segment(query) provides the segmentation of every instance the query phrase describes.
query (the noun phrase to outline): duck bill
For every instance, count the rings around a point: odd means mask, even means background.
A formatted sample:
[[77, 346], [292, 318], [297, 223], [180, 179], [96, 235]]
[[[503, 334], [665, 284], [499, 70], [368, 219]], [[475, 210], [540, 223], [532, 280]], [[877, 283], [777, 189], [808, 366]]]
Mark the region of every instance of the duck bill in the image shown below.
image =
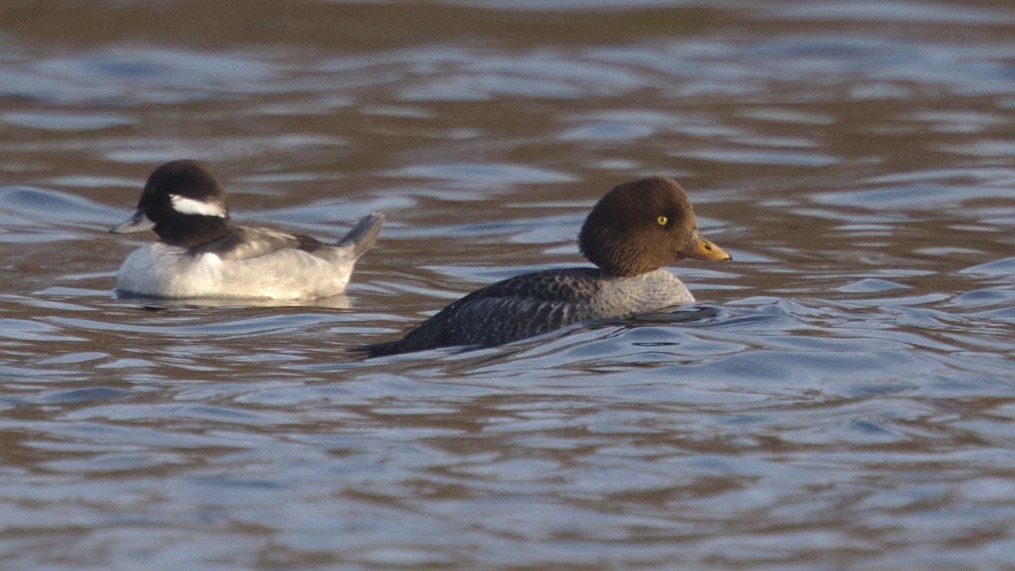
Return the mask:
[[109, 233], [127, 233], [138, 232], [153, 229], [155, 225], [145, 214], [143, 209], [139, 208], [131, 217], [122, 223], [109, 229]]
[[713, 261], [726, 261], [731, 259], [731, 255], [721, 248], [703, 237], [695, 230], [689, 243], [678, 252], [678, 257], [682, 259], [686, 258]]

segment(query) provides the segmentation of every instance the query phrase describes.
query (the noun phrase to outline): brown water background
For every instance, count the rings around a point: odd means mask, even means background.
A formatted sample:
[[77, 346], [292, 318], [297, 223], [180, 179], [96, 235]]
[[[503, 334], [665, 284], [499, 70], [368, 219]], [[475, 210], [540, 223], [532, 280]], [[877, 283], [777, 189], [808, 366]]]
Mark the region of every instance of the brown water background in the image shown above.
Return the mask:
[[[1015, 561], [1015, 10], [1010, 1], [462, 1], [430, 2], [5, 1], [0, 12], [0, 567], [35, 569], [431, 568], [1012, 568]], [[354, 344], [385, 340], [472, 289], [527, 270], [582, 263], [573, 239], [591, 204], [613, 185], [647, 174], [673, 175], [689, 190], [705, 233], [733, 254], [734, 262], [675, 267], [708, 312], [688, 322], [672, 316], [578, 327], [501, 348], [462, 353], [447, 350], [364, 362], [345, 353]], [[146, 307], [112, 300], [114, 273], [125, 256], [152, 235], [110, 236], [105, 229], [128, 215], [149, 172], [161, 162], [187, 156], [210, 161], [228, 187], [235, 217], [336, 239], [361, 215], [379, 208], [389, 215], [382, 239], [360, 263], [346, 295], [325, 302], [284, 306]]]

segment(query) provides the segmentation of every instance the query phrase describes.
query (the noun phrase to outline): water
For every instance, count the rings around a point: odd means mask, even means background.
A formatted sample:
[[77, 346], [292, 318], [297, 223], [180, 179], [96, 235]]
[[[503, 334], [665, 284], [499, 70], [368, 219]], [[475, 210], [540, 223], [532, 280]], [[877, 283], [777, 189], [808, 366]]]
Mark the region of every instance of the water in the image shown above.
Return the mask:
[[[738, 2], [506, 2], [369, 3], [7, 2], [0, 5], [0, 150], [5, 158], [0, 195], [0, 563], [12, 568], [546, 567], [995, 568], [1015, 566], [1015, 279], [1014, 10], [1002, 1]], [[505, 347], [462, 353], [446, 349], [371, 361], [346, 353], [355, 344], [385, 340], [472, 289], [522, 271], [582, 263], [573, 240], [587, 209], [612, 185], [647, 174], [673, 175], [689, 190], [705, 234], [734, 255], [734, 262], [673, 267], [699, 298], [698, 312], [574, 327]], [[110, 236], [105, 229], [130, 214], [146, 175], [162, 161], [189, 156], [209, 160], [229, 187], [234, 216], [337, 239], [358, 216], [382, 208], [389, 218], [378, 247], [362, 259], [345, 296], [310, 304], [143, 305], [112, 300], [117, 265], [149, 235]]]

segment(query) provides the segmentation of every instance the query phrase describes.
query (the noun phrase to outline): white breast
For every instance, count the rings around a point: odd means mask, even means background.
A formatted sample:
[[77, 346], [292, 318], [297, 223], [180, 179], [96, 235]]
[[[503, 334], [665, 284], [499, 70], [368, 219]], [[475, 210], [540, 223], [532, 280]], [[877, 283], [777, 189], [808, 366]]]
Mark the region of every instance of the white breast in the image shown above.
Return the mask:
[[604, 316], [618, 317], [651, 311], [683, 304], [693, 303], [695, 299], [683, 283], [675, 276], [665, 269], [661, 268], [638, 276], [607, 278], [602, 289], [598, 292], [593, 301], [597, 312]]

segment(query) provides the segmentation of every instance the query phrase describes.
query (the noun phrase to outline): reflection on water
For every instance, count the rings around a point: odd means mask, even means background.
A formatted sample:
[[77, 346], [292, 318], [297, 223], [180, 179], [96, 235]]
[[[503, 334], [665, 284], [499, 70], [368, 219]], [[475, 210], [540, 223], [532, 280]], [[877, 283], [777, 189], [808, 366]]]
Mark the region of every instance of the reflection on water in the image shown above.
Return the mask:
[[[1015, 565], [1013, 456], [1015, 283], [1012, 118], [1015, 76], [1010, 50], [1015, 12], [1004, 1], [912, 2], [625, 3], [472, 1], [431, 3], [224, 3], [8, 2], [0, 5], [0, 122], [6, 173], [0, 183], [0, 562], [17, 568], [522, 566], [623, 567], [1009, 567]], [[366, 361], [346, 349], [389, 338], [474, 288], [525, 271], [581, 263], [574, 237], [587, 210], [611, 185], [651, 173], [675, 176], [690, 191], [702, 229], [735, 256], [723, 268], [691, 263], [675, 268], [702, 304], [637, 319], [575, 326], [503, 347], [463, 352], [452, 348]], [[272, 305], [113, 299], [114, 272], [127, 254], [151, 236], [111, 237], [105, 230], [132, 210], [146, 175], [160, 162], [189, 156], [213, 161], [241, 218], [337, 240], [351, 220], [378, 208], [389, 213], [379, 244], [360, 261], [346, 294], [321, 302]]]

